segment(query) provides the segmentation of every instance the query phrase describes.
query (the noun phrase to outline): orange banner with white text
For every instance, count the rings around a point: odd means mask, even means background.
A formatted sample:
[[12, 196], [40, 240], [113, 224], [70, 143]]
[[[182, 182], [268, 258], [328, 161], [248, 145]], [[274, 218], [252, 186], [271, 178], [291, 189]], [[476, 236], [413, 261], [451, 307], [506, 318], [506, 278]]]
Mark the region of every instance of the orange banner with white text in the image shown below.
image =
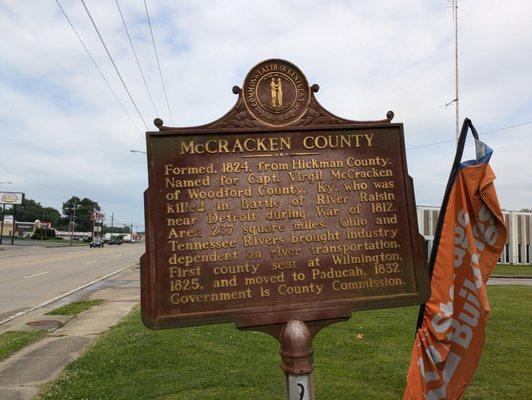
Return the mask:
[[[470, 120], [466, 118], [461, 132], [456, 155], [441, 209], [430, 261], [431, 273], [431, 298], [421, 309], [403, 400], [455, 400], [461, 397], [470, 382], [479, 362], [484, 345], [485, 331], [489, 310], [486, 284], [506, 242], [507, 233], [494, 185], [495, 176], [488, 163], [493, 151], [478, 139], [478, 135]], [[476, 160], [461, 163], [466, 136], [470, 127], [474, 136], [477, 153]]]

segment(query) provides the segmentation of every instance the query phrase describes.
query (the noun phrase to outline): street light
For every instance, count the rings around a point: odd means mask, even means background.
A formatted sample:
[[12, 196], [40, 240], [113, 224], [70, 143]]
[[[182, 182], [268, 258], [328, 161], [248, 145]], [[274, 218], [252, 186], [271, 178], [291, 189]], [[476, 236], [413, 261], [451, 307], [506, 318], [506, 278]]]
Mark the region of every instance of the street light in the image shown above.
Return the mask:
[[130, 149], [130, 152], [135, 153], [141, 153], [147, 155], [147, 153], [145, 151], [137, 150]]

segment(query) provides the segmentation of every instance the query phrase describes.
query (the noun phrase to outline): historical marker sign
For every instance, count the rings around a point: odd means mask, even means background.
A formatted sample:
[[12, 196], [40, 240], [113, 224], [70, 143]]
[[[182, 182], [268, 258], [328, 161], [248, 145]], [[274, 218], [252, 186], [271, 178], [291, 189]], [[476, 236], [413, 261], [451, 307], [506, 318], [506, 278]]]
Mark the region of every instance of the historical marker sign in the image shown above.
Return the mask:
[[422, 239], [418, 233], [412, 184], [407, 172], [402, 124], [390, 123], [391, 117], [381, 121], [359, 122], [338, 118], [321, 107], [314, 96], [317, 85], [310, 88], [301, 71], [284, 60], [268, 60], [254, 67], [246, 78], [235, 107], [223, 118], [205, 126], [190, 128], [167, 128], [158, 120], [159, 132], [148, 132], [149, 189], [145, 193], [147, 249], [142, 268], [142, 312], [144, 323], [154, 328], [234, 321], [244, 325], [268, 325], [295, 319], [306, 321], [344, 316], [352, 310], [422, 304], [428, 296], [428, 278]]

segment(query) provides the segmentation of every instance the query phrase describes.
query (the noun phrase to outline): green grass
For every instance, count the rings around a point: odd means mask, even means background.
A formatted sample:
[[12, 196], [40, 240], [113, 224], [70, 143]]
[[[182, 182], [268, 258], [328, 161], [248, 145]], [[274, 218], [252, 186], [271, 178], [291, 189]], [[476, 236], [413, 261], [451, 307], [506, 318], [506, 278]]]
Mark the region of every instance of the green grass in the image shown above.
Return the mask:
[[491, 276], [509, 276], [528, 277], [532, 278], [532, 265], [513, 265], [497, 264]]
[[36, 331], [10, 331], [0, 334], [0, 361], [5, 359], [17, 351], [30, 344], [46, 336], [47, 332], [43, 330]]
[[95, 300], [74, 302], [61, 307], [55, 309], [45, 314], [48, 315], [64, 315], [75, 316], [84, 311], [96, 305], [102, 304], [105, 301], [101, 299], [93, 299]]
[[[42, 399], [158, 399], [162, 400], [251, 399], [283, 399], [283, 391], [277, 343], [267, 335], [253, 332], [240, 332], [231, 325], [220, 325], [159, 331], [150, 331], [142, 326], [137, 310], [108, 332], [80, 358], [69, 365], [61, 377], [45, 389]], [[314, 342], [316, 368], [315, 373], [316, 399], [350, 400], [357, 399], [372, 400], [401, 399], [412, 346], [417, 307], [354, 313], [350, 321], [332, 326], [319, 333]], [[517, 399], [532, 398], [530, 369], [532, 332], [530, 307], [532, 298], [532, 288], [519, 286], [498, 286], [489, 288], [492, 312], [488, 326], [485, 350], [478, 370], [464, 399], [470, 400]]]
[[45, 247], [67, 247], [74, 246], [72, 247], [79, 246], [88, 246], [90, 242], [77, 241], [73, 241], [71, 246], [70, 240], [66, 239], [68, 240], [48, 240], [42, 241], [42, 245]]

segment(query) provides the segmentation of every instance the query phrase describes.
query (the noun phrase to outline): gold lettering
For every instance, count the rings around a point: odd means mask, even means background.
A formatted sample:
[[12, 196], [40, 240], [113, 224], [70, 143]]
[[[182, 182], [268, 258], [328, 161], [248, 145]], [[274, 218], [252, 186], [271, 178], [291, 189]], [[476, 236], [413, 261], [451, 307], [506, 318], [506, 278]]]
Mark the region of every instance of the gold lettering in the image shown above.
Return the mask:
[[[222, 153], [263, 152], [289, 150], [291, 149], [291, 137], [254, 137], [250, 138], [246, 138], [243, 142], [238, 138], [231, 142], [225, 139], [212, 139], [208, 140], [204, 143], [192, 140], [180, 142], [180, 154], [201, 154], [206, 152], [211, 154]], [[164, 171], [168, 174], [168, 168]]]

